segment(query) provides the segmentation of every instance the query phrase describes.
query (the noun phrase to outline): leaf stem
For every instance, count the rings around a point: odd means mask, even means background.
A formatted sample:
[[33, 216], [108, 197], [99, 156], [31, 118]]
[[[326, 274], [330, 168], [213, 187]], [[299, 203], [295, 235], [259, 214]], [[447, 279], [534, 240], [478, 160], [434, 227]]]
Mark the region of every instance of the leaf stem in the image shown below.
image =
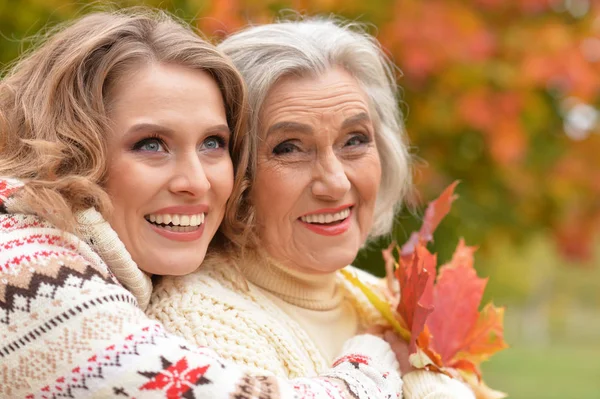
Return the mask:
[[354, 274], [347, 270], [341, 270], [342, 275], [352, 284], [360, 289], [365, 295], [371, 303], [380, 313], [384, 318], [393, 328], [400, 337], [407, 342], [410, 342], [411, 334], [407, 329], [403, 327], [397, 319], [388, 302], [382, 299], [365, 284], [357, 278]]

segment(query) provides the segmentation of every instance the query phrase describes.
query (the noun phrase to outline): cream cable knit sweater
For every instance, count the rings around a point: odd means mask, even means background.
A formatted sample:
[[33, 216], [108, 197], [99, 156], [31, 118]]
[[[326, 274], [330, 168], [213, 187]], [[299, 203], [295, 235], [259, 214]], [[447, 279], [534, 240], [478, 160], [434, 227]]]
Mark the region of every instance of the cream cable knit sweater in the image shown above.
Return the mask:
[[139, 307], [149, 296], [149, 278], [139, 271], [113, 230], [94, 210], [84, 212], [79, 219], [83, 222], [81, 237], [59, 230], [39, 217], [18, 212], [18, 193], [22, 184], [18, 181], [0, 178], [0, 398], [49, 398], [72, 397], [80, 398], [133, 397], [145, 398], [278, 399], [320, 398], [327, 399], [393, 399], [401, 389], [401, 381], [394, 368], [398, 364], [387, 343], [373, 336], [358, 336], [348, 341], [334, 367], [323, 372], [316, 378], [300, 378], [292, 381], [276, 376], [252, 376], [243, 368], [226, 362], [210, 349], [191, 345], [183, 339], [166, 332], [161, 324], [147, 317]]
[[[329, 356], [318, 348], [328, 345], [334, 346], [345, 337], [334, 338], [323, 333], [330, 329], [340, 329], [339, 324], [347, 325], [348, 318], [356, 323], [350, 335], [367, 327], [384, 321], [363, 294], [338, 273], [317, 278], [289, 271], [261, 261], [245, 259], [244, 264], [239, 264], [224, 255], [215, 255], [207, 258], [199, 270], [184, 277], [164, 277], [157, 283], [147, 311], [149, 315], [161, 321], [167, 329], [199, 345], [209, 346], [226, 359], [249, 367], [256, 373], [266, 373], [292, 378], [304, 375], [316, 375], [327, 366]], [[464, 384], [433, 372], [415, 371], [405, 375], [405, 398], [439, 399], [444, 398], [475, 398]], [[345, 320], [318, 318], [320, 312], [331, 312], [349, 304], [355, 312], [341, 312]], [[372, 284], [377, 284], [377, 279], [354, 268], [350, 268]], [[315, 320], [310, 321], [311, 313]]]

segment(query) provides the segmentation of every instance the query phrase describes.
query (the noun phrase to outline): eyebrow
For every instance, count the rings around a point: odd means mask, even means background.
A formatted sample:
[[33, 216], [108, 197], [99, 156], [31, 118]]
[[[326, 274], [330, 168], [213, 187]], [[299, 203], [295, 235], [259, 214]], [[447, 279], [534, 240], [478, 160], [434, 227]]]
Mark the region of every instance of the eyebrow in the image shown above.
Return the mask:
[[368, 122], [372, 121], [371, 120], [369, 116], [366, 112], [362, 112], [358, 114], [348, 118], [342, 123], [341, 129], [343, 130], [353, 126], [359, 123]]
[[[152, 123], [140, 123], [134, 125], [127, 131], [126, 135], [134, 134], [141, 131], [151, 132], [161, 134], [168, 136], [172, 135], [174, 132], [174, 130], [164, 126]], [[210, 134], [223, 133], [231, 135], [231, 132], [228, 126], [224, 124], [212, 126], [205, 130], [205, 134]]]
[[285, 121], [281, 121], [283, 122], [278, 122], [270, 126], [267, 131], [266, 136], [268, 136], [273, 133], [279, 131], [292, 131], [300, 133], [304, 133], [307, 134], [312, 133], [313, 129], [310, 125], [297, 122]]
[[173, 130], [161, 125], [156, 124], [152, 123], [139, 123], [132, 126], [127, 130], [126, 135], [134, 134], [142, 131], [158, 133], [167, 135], [171, 135], [173, 132]]
[[219, 133], [231, 135], [232, 133], [228, 125], [224, 124], [219, 124], [221, 125], [216, 125], [209, 128], [205, 130], [205, 133], [210, 134], [215, 134]]

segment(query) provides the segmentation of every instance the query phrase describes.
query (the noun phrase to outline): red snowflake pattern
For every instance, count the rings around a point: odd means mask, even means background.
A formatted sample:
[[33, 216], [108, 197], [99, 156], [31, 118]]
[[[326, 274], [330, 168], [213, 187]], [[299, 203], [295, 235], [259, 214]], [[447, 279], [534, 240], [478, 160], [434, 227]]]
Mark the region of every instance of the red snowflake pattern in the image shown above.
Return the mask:
[[185, 357], [182, 358], [174, 364], [170, 362], [163, 357], [160, 357], [163, 365], [163, 370], [159, 372], [141, 372], [139, 373], [152, 379], [140, 387], [140, 390], [165, 390], [167, 399], [176, 398], [186, 398], [193, 399], [194, 397], [192, 390], [193, 386], [206, 384], [210, 382], [204, 375], [208, 369], [210, 365], [189, 369], [188, 363]]

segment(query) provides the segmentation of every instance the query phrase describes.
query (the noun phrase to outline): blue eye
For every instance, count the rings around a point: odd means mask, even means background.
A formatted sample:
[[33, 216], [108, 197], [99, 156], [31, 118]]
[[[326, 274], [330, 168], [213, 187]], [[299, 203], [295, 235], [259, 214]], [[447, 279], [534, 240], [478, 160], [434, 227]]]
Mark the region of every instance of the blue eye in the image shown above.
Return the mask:
[[204, 140], [202, 144], [201, 148], [209, 150], [214, 150], [222, 148], [226, 146], [225, 140], [221, 137], [217, 136], [211, 136]]
[[133, 147], [133, 149], [139, 151], [156, 152], [160, 152], [165, 150], [162, 140], [155, 138], [145, 138], [136, 143]]
[[356, 146], [364, 144], [370, 142], [370, 139], [366, 136], [362, 134], [358, 134], [353, 136], [346, 141], [345, 146]]

